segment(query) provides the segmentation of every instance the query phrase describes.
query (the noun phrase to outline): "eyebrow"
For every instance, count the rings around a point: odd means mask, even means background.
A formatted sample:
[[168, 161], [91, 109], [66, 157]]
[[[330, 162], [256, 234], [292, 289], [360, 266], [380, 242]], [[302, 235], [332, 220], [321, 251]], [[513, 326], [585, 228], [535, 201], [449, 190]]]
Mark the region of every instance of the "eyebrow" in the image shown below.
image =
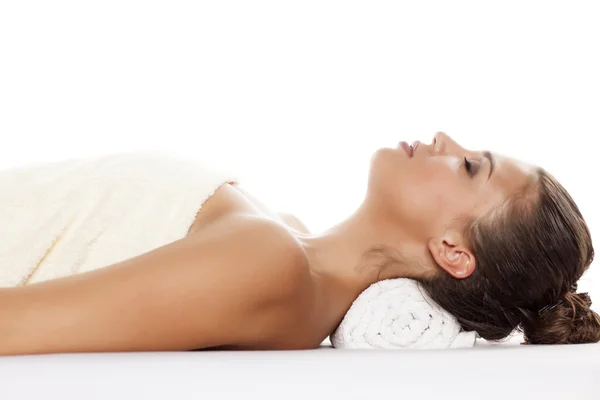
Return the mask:
[[489, 174], [487, 180], [489, 180], [494, 170], [495, 164], [494, 158], [491, 153], [492, 152], [485, 150], [487, 151], [483, 151], [483, 155], [489, 160], [490, 164], [490, 169]]

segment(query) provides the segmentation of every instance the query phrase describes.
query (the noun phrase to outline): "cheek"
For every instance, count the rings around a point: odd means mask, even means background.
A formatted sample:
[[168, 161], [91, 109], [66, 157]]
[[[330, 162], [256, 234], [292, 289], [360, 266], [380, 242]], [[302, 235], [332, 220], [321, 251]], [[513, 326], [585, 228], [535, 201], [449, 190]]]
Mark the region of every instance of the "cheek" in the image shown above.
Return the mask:
[[406, 223], [427, 226], [440, 223], [461, 213], [468, 207], [469, 196], [464, 177], [460, 176], [460, 167], [459, 162], [456, 158], [440, 157], [418, 160], [412, 160], [405, 158], [395, 150], [389, 149], [381, 149], [372, 157], [369, 181], [369, 192], [383, 208], [381, 212], [394, 214], [399, 219]]
[[465, 183], [457, 170], [456, 164], [452, 165], [438, 163], [425, 164], [419, 171], [407, 176], [403, 186], [406, 192], [404, 196], [405, 203], [416, 213], [420, 214], [420, 219], [432, 221], [451, 219], [464, 212], [469, 206], [470, 197]]
[[453, 190], [452, 186], [447, 181], [435, 179], [426, 181], [416, 182], [412, 185], [406, 186], [403, 195], [404, 203], [424, 217], [428, 216], [432, 218], [439, 215], [450, 206], [449, 202], [454, 198], [451, 194]]

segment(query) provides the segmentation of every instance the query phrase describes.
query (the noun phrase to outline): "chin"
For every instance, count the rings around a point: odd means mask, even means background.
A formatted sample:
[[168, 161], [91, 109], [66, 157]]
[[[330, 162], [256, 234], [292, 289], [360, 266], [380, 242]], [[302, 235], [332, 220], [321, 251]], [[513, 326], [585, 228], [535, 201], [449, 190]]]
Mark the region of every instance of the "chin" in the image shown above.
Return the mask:
[[375, 151], [371, 157], [371, 168], [380, 168], [380, 165], [396, 165], [402, 155], [403, 149], [396, 149], [388, 147], [383, 147]]
[[381, 148], [374, 152], [371, 158], [369, 176], [369, 191], [376, 192], [381, 195], [385, 195], [390, 192], [395, 192], [397, 187], [402, 186], [407, 170], [406, 162], [408, 159], [402, 149]]
[[392, 173], [396, 172], [396, 174], [406, 168], [407, 164], [406, 164], [410, 159], [406, 153], [401, 147], [397, 148], [383, 147], [375, 151], [372, 156], [370, 164], [372, 170], [379, 170], [381, 171], [388, 170]]

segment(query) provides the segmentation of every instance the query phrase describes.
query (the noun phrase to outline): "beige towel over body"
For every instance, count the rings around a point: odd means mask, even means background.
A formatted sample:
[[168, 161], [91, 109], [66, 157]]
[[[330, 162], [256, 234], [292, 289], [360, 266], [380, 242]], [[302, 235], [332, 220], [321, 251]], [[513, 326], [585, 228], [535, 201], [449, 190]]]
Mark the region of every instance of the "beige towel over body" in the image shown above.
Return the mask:
[[185, 237], [203, 203], [225, 182], [238, 182], [238, 177], [231, 172], [157, 151], [147, 151], [42, 163], [0, 171], [0, 287], [18, 286], [97, 269], [138, 255]]

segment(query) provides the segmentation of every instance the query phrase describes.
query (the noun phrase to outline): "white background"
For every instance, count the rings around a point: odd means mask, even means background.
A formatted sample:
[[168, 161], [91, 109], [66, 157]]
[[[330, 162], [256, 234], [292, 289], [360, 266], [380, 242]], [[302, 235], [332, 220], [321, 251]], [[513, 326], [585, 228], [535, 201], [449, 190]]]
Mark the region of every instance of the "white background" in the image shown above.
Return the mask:
[[[496, 151], [543, 166], [560, 179], [577, 201], [590, 226], [597, 248], [600, 231], [596, 138], [600, 131], [599, 14], [593, 2], [503, 2], [295, 1], [116, 1], [2, 1], [0, 14], [0, 167], [35, 161], [50, 160], [130, 150], [161, 149], [189, 156], [206, 158], [239, 170], [247, 189], [274, 209], [294, 213], [317, 233], [346, 217], [359, 203], [364, 193], [370, 156], [378, 147], [395, 146], [400, 140], [429, 142], [437, 130], [445, 131], [466, 147]], [[580, 288], [593, 291], [599, 300], [598, 284], [583, 282]], [[595, 264], [586, 278], [600, 277]]]
[[[336, 223], [356, 209], [364, 193], [370, 156], [380, 147], [395, 146], [400, 140], [429, 142], [436, 131], [443, 130], [468, 148], [492, 150], [544, 166], [571, 192], [589, 223], [598, 252], [600, 231], [597, 140], [600, 129], [600, 14], [594, 1], [470, 1], [244, 1], [54, 1], [0, 0], [0, 167], [121, 151], [160, 149], [206, 159], [237, 169], [249, 191], [274, 209], [294, 213], [316, 233]], [[521, 346], [503, 349], [479, 347], [458, 352], [348, 352], [344, 351], [199, 353], [112, 355], [64, 355], [0, 358], [0, 398], [36, 398], [60, 393], [59, 398], [198, 398], [284, 398], [376, 398], [395, 394], [407, 398], [503, 398], [597, 399], [598, 344], [585, 346]], [[582, 285], [600, 305], [600, 261], [595, 262]]]

